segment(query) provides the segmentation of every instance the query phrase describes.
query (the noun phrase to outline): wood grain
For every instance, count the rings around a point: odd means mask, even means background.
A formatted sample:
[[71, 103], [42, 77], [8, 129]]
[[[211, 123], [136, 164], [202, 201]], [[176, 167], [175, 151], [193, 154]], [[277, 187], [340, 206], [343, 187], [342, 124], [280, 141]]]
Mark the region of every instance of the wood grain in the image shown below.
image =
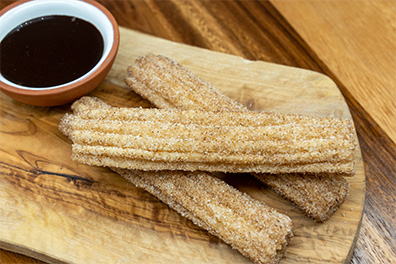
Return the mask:
[[[361, 97], [357, 100], [349, 91], [350, 87], [343, 82], [355, 77], [355, 73], [350, 71], [349, 67], [354, 65], [345, 64], [343, 69], [351, 72], [349, 76], [339, 77], [340, 71], [332, 72], [327, 65], [310, 46], [311, 42], [306, 41], [294, 28], [294, 24], [306, 19], [306, 27], [317, 28], [316, 22], [303, 16], [286, 20], [281, 12], [268, 1], [198, 1], [197, 8], [189, 8], [188, 1], [184, 1], [183, 8], [177, 8], [180, 1], [125, 0], [121, 1], [105, 1], [100, 1], [113, 13], [120, 25], [177, 42], [186, 43], [218, 51], [223, 46], [223, 51], [253, 60], [258, 59], [313, 70], [324, 73], [332, 78], [341, 90], [351, 111], [359, 138], [365, 165], [367, 187], [365, 212], [360, 235], [352, 259], [352, 263], [383, 263], [393, 259], [396, 253], [392, 242], [396, 240], [394, 213], [396, 209], [396, 166], [396, 145], [370, 115], [362, 105], [366, 99]], [[378, 25], [375, 20], [383, 20], [383, 13], [379, 8], [369, 10], [374, 16], [371, 23], [364, 12], [359, 14], [358, 21], [376, 24], [374, 31], [383, 31], [382, 25]], [[2, 251], [0, 263], [24, 263], [24, 258], [9, 252]], [[338, 4], [338, 12], [347, 13], [340, 1], [309, 1], [310, 5]], [[391, 76], [394, 68], [372, 67], [378, 76]], [[341, 19], [336, 21], [338, 28], [348, 27], [355, 19]], [[294, 12], [299, 13], [300, 3], [304, 7], [304, 1], [285, 1], [293, 6]], [[327, 34], [331, 26], [317, 29], [316, 33]], [[373, 88], [370, 84], [359, 87], [363, 93]], [[372, 48], [383, 45], [382, 41], [370, 41]], [[14, 1], [2, 0], [0, 4], [0, 9]], [[220, 44], [215, 42], [217, 34], [228, 37], [220, 40]], [[360, 5], [363, 1], [348, 1], [348, 5]], [[201, 22], [208, 30], [195, 29]], [[342, 35], [347, 43], [351, 37], [350, 33]], [[384, 88], [390, 93], [395, 90], [393, 85]], [[384, 22], [384, 26], [388, 29], [392, 19]], [[380, 102], [374, 101], [371, 106], [374, 110]], [[341, 49], [337, 45], [338, 41], [332, 41], [335, 49]], [[333, 54], [334, 59], [342, 62], [342, 57], [338, 57]], [[360, 35], [364, 40], [356, 43], [366, 42], [366, 35]], [[131, 99], [126, 93], [119, 94]], [[376, 244], [382, 245], [387, 244], [379, 249]], [[323, 48], [327, 48], [327, 42], [323, 44]], [[3, 258], [4, 254], [11, 257]], [[367, 56], [377, 56], [373, 53]], [[106, 96], [113, 96], [110, 92]], [[369, 6], [377, 3], [368, 3]]]
[[[362, 149], [366, 175], [366, 192], [365, 213], [362, 223], [361, 232], [356, 246], [352, 263], [374, 263], [378, 262], [391, 263], [396, 259], [396, 250], [393, 245], [396, 238], [396, 228], [394, 216], [396, 209], [396, 165], [396, 147], [394, 143], [362, 107], [353, 97], [349, 96], [345, 87], [340, 89], [342, 89], [346, 95], [347, 101], [351, 108], [355, 110], [352, 114]], [[373, 243], [384, 245], [380, 249]]]
[[[8, 248], [28, 254], [40, 259], [73, 263], [113, 263], [117, 261], [128, 263], [138, 263], [144, 259], [148, 262], [160, 263], [192, 261], [196, 263], [227, 263], [231, 261], [250, 262], [216, 238], [209, 235], [178, 215], [142, 190], [135, 188], [107, 169], [86, 166], [70, 161], [70, 142], [56, 129], [61, 115], [68, 110], [66, 106], [53, 108], [35, 108], [14, 102], [3, 94], [2, 99], [2, 159], [0, 196], [3, 202], [2, 211], [1, 242]], [[159, 39], [120, 28], [121, 39], [120, 50], [112, 69], [104, 82], [93, 94], [112, 104], [131, 106], [147, 106], [137, 95], [125, 88], [124, 79], [127, 67], [137, 56], [151, 52], [164, 54], [175, 59], [228, 95], [255, 110], [273, 110], [314, 115], [352, 118], [337, 87], [328, 77], [314, 72], [269, 63], [248, 61], [239, 57], [214, 52]], [[347, 200], [330, 220], [324, 224], [317, 224], [297, 210], [292, 205], [262, 186], [249, 175], [229, 175], [226, 179], [230, 184], [292, 217], [295, 237], [288, 248], [285, 263], [295, 263], [301, 261], [308, 263], [342, 262], [348, 259], [358, 231], [363, 209], [364, 193], [364, 177], [362, 161], [359, 150], [356, 162], [357, 175], [347, 180], [351, 183], [350, 194]], [[92, 248], [101, 253], [94, 256], [87, 254]], [[8, 245], [19, 245], [15, 249]], [[196, 255], [196, 250], [203, 252]]]

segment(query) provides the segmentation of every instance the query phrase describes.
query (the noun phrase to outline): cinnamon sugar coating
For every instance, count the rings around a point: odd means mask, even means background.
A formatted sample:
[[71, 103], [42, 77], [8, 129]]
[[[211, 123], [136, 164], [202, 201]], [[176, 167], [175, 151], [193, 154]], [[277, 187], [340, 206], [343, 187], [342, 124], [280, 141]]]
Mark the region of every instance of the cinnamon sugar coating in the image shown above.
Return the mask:
[[[175, 61], [164, 56], [158, 55], [148, 54], [137, 59], [135, 63], [128, 68], [128, 76], [125, 80], [130, 88], [160, 108], [198, 109], [210, 111], [219, 111], [223, 110], [234, 111], [248, 111], [248, 109], [241, 104], [223, 95], [210, 84], [203, 80]], [[285, 174], [276, 175], [264, 174], [254, 174], [260, 181], [267, 185], [279, 194], [292, 202], [303, 212], [317, 221], [322, 222], [327, 220], [345, 200], [348, 194], [349, 184], [341, 175], [327, 175]]]
[[288, 173], [333, 173], [353, 175], [354, 140], [350, 122], [343, 120], [324, 118], [308, 118], [304, 116], [256, 112], [238, 112], [222, 111], [216, 112], [189, 110], [176, 110], [110, 107], [105, 109], [95, 109], [78, 112], [72, 122], [73, 156], [74, 160], [91, 165], [146, 170], [170, 170], [239, 172]]
[[159, 55], [148, 54], [137, 59], [133, 65], [129, 66], [127, 70], [128, 76], [125, 81], [131, 89], [151, 102], [159, 108], [174, 108], [217, 111], [218, 110], [245, 111], [247, 110], [243, 105], [222, 94], [208, 82], [200, 78], [190, 71], [173, 60], [163, 56]]
[[277, 263], [283, 257], [287, 245], [292, 236], [292, 220], [287, 216], [282, 214], [232, 187], [209, 173], [203, 172], [163, 171], [156, 172], [150, 171], [140, 171], [120, 169], [114, 169], [117, 173], [137, 186], [149, 192], [195, 224], [221, 239], [245, 256], [257, 263]]
[[[116, 172], [136, 186], [145, 190], [152, 194], [192, 222], [231, 245], [236, 250], [256, 263], [277, 263], [284, 256], [287, 245], [292, 237], [292, 222], [289, 217], [277, 211], [241, 192], [209, 173], [203, 172], [161, 171], [156, 172], [150, 171], [143, 171], [111, 168]], [[92, 108], [109, 108], [110, 106], [96, 98], [84, 97], [73, 104], [73, 112], [77, 113]], [[60, 131], [70, 138], [73, 133], [72, 123], [75, 119], [75, 114], [66, 114], [62, 119], [59, 125]]]
[[258, 180], [267, 185], [277, 193], [282, 196], [290, 200], [308, 216], [314, 219], [318, 222], [324, 222], [331, 217], [334, 213], [345, 200], [349, 193], [349, 183], [341, 175], [315, 175], [293, 174], [282, 174], [278, 175], [266, 174], [253, 174]]

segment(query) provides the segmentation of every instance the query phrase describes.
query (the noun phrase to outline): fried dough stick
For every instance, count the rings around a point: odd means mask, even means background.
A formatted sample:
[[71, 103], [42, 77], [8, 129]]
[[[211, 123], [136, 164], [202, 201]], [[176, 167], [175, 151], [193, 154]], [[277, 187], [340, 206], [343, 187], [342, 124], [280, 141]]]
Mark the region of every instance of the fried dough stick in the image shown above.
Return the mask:
[[176, 110], [110, 107], [106, 109], [95, 109], [83, 111], [75, 116], [75, 122], [72, 123], [73, 159], [79, 162], [91, 165], [144, 170], [168, 170], [238, 172], [291, 173], [323, 173], [353, 175], [354, 144], [351, 126], [348, 121], [326, 118], [308, 118], [304, 116], [275, 114], [260, 112], [237, 112], [223, 111], [217, 112], [189, 110]]
[[[198, 109], [212, 111], [248, 111], [248, 109], [241, 104], [223, 95], [209, 83], [203, 80], [184, 67], [172, 60], [163, 56], [150, 54], [136, 60], [135, 64], [128, 68], [128, 76], [125, 81], [131, 89], [160, 108]], [[330, 217], [345, 200], [348, 195], [349, 189], [349, 183], [340, 175], [325, 175], [289, 174], [272, 175], [270, 174], [252, 174], [258, 179], [279, 194], [292, 202], [306, 214], [318, 222], [324, 222]]]
[[[113, 168], [113, 170], [138, 187], [147, 191], [168, 205], [182, 215], [210, 233], [218, 237], [245, 256], [257, 263], [276, 263], [283, 257], [287, 245], [292, 236], [292, 223], [289, 217], [239, 191], [211, 174], [203, 172], [159, 171], [160, 172], [130, 170]], [[72, 108], [75, 114], [90, 108], [111, 108], [97, 98], [84, 97], [74, 103]], [[67, 114], [61, 120], [59, 128], [66, 136], [71, 137], [73, 132], [72, 123], [75, 119], [75, 115]]]

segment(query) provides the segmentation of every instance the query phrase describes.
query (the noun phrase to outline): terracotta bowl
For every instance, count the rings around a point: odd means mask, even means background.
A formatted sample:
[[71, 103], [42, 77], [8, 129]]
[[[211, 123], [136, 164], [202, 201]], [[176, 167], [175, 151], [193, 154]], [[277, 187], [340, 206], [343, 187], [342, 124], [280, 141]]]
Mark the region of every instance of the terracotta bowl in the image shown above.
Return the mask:
[[95, 89], [101, 83], [108, 73], [115, 59], [119, 44], [119, 32], [117, 22], [110, 12], [101, 5], [94, 1], [90, 0], [20, 0], [6, 7], [0, 11], [0, 41], [13, 29], [22, 23], [34, 18], [51, 15], [62, 15], [73, 16], [82, 19], [91, 23], [98, 29], [102, 36], [104, 41], [104, 50], [101, 58], [97, 64], [87, 73], [76, 80], [63, 84], [51, 87], [37, 88], [21, 86], [10, 81], [5, 78], [0, 74], [0, 87], [1, 91], [16, 100], [28, 104], [40, 106], [53, 106], [65, 104], [71, 102]]

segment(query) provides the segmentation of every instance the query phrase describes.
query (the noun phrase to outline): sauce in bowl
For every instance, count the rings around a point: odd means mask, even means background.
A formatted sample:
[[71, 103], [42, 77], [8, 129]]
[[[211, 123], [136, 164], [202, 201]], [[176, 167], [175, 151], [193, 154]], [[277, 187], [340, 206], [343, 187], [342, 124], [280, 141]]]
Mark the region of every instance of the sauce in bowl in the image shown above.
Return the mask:
[[104, 48], [104, 43], [102, 35], [96, 27], [87, 21], [75, 17], [67, 16], [56, 15], [52, 16], [45, 16], [26, 21], [15, 28], [8, 33], [1, 42], [0, 47], [0, 68], [2, 76], [12, 82], [23, 86], [35, 88], [49, 87], [64, 84], [77, 79], [91, 70], [100, 61]]

